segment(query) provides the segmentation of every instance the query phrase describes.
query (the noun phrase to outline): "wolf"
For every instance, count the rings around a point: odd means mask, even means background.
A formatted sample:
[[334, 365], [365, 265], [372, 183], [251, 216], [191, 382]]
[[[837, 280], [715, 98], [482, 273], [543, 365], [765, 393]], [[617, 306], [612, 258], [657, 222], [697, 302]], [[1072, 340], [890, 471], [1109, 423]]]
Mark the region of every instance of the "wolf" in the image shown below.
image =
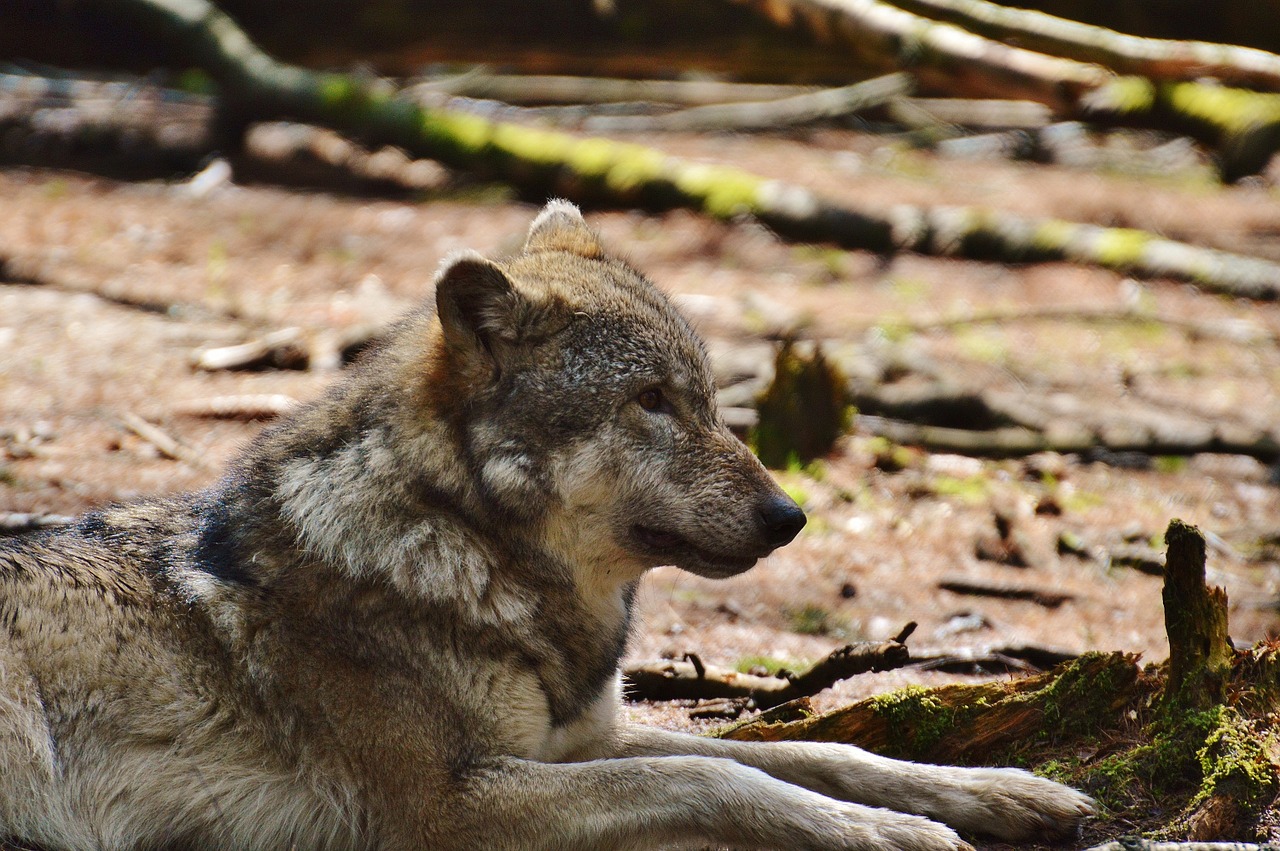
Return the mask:
[[736, 575], [796, 536], [806, 518], [720, 420], [705, 348], [658, 288], [606, 250], [574, 206], [556, 200], [536, 216], [520, 254], [500, 263], [470, 252], [449, 258], [436, 277], [434, 302], [407, 317], [329, 393], [261, 432], [215, 486], [202, 492], [103, 508], [65, 528], [0, 544], [0, 837], [53, 849], [647, 849], [689, 843], [772, 849], [946, 851], [968, 847], [954, 829], [1011, 840], [1069, 830], [1091, 811], [1086, 795], [1018, 770], [946, 767], [894, 761], [837, 743], [745, 744], [628, 725], [618, 720], [619, 658], [627, 640], [637, 583], [649, 568], [672, 564], [707, 578]]

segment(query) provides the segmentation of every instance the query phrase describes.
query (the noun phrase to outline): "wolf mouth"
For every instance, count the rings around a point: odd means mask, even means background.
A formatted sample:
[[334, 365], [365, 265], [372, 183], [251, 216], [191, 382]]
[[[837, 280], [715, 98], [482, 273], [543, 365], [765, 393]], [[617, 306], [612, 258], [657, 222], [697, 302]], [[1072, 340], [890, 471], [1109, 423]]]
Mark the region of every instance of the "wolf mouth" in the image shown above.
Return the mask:
[[691, 554], [698, 560], [719, 568], [740, 572], [754, 565], [759, 556], [739, 556], [710, 552], [695, 545], [686, 538], [675, 533], [637, 524], [632, 526], [632, 536], [645, 548], [660, 555], [669, 556], [677, 559], [674, 563], [681, 567], [678, 556]]

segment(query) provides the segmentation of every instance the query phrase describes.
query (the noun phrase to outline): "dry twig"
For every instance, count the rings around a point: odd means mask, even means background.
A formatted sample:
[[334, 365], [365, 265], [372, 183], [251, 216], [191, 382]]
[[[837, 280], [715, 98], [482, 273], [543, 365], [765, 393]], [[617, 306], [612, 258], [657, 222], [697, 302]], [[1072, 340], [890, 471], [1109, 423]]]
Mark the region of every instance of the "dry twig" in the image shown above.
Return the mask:
[[131, 412], [126, 412], [121, 415], [121, 420], [126, 429], [153, 446], [164, 456], [173, 460], [179, 460], [197, 469], [206, 470], [210, 467], [198, 453], [181, 443], [162, 429]]
[[[901, 640], [852, 644], [835, 651], [800, 676], [784, 672], [775, 677], [763, 677], [704, 664], [696, 655], [690, 654], [683, 659], [639, 664], [626, 667], [623, 673], [625, 691], [630, 700], [644, 700], [750, 698], [757, 708], [766, 709], [799, 698], [813, 695], [841, 680], [865, 672], [890, 670], [904, 666], [910, 662], [909, 650]], [[899, 637], [904, 640], [909, 631]]]

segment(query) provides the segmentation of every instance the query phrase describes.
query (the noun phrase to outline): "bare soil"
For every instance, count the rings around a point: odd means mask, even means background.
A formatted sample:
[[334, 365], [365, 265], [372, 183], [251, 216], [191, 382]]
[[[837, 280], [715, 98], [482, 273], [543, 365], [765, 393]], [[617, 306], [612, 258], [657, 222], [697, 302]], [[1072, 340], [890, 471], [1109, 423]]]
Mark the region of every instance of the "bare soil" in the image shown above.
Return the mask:
[[[391, 318], [429, 295], [432, 274], [445, 254], [465, 247], [493, 254], [514, 250], [536, 208], [488, 192], [419, 204], [230, 184], [200, 196], [183, 183], [119, 183], [74, 172], [0, 169], [0, 253], [10, 273], [0, 276], [0, 511], [74, 514], [108, 502], [208, 485], [262, 423], [192, 417], [181, 411], [230, 394], [284, 394], [306, 400], [335, 378], [324, 369], [205, 373], [190, 366], [193, 352], [297, 326], [310, 341]], [[1136, 651], [1153, 661], [1166, 656], [1158, 577], [1110, 563], [1107, 553], [1133, 543], [1156, 547], [1170, 518], [1179, 517], [1211, 533], [1210, 578], [1231, 594], [1231, 633], [1238, 647], [1280, 634], [1280, 503], [1275, 470], [1250, 458], [1206, 455], [1127, 468], [1074, 457], [987, 461], [945, 455], [923, 456], [902, 472], [877, 469], [873, 440], [856, 428], [828, 459], [778, 476], [809, 512], [809, 525], [796, 542], [739, 578], [714, 583], [671, 569], [656, 570], [642, 591], [631, 660], [692, 653], [716, 665], [800, 668], [850, 640], [887, 638], [914, 620], [913, 652], [973, 652], [1029, 644], [1075, 653], [1091, 649]], [[680, 211], [659, 215], [613, 211], [588, 215], [608, 242], [691, 308], [726, 376], [743, 361], [769, 362], [769, 329], [797, 327], [857, 356], [885, 342], [885, 323], [995, 309], [1131, 307], [1247, 333], [1205, 336], [1161, 326], [1042, 321], [963, 326], [892, 340], [972, 383], [1034, 398], [1062, 396], [1082, 410], [1107, 411], [1141, 397], [1147, 409], [1266, 430], [1280, 419], [1280, 306], [1230, 301], [1171, 281], [1136, 282], [1110, 272], [1067, 265], [1012, 267], [916, 256], [886, 257], [787, 244], [753, 223], [717, 224]], [[1211, 186], [1200, 171], [1155, 178], [1036, 165], [948, 161], [848, 131], [826, 131], [801, 138], [679, 137], [648, 140], [678, 154], [733, 163], [863, 203], [964, 203], [1141, 228], [1221, 247], [1280, 258], [1280, 202], [1266, 183], [1230, 189]], [[910, 683], [930, 685], [1010, 675], [911, 668], [846, 681], [814, 699], [821, 709]], [[1016, 567], [979, 558], [978, 541], [993, 532], [998, 511], [1023, 535], [1031, 566]], [[964, 595], [938, 588], [946, 581], [994, 584], [1068, 595], [1060, 605]], [[122, 424], [129, 413], [149, 420], [194, 451], [189, 461], [171, 460]], [[631, 713], [669, 726], [692, 727], [687, 706], [640, 704]], [[1086, 555], [1059, 554], [1057, 543], [1064, 531], [1080, 537]], [[36, 270], [36, 282], [15, 283], [15, 269]]]

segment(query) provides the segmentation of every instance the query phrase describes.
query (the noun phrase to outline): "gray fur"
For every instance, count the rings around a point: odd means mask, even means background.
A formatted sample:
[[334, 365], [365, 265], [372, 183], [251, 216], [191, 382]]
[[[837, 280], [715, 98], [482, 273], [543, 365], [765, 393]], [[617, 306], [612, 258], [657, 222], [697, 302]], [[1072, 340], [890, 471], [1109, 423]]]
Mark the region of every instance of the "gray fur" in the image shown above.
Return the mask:
[[[962, 769], [893, 762], [839, 744], [744, 745], [627, 727], [617, 720], [617, 665], [626, 639], [636, 583], [650, 567], [669, 562], [710, 577], [740, 572], [796, 532], [798, 512], [718, 417], [703, 345], [663, 295], [630, 267], [608, 256], [573, 206], [555, 201], [535, 220], [524, 253], [502, 264], [469, 253], [449, 260], [438, 275], [435, 306], [410, 315], [328, 395], [263, 432], [216, 487], [204, 493], [106, 508], [67, 529], [0, 543], [0, 834], [50, 849], [640, 849], [683, 841], [785, 849], [957, 849], [964, 843], [940, 822], [1009, 839], [1068, 828], [1090, 810], [1087, 797], [1015, 770]], [[762, 505], [781, 510], [787, 528], [769, 530]]]

